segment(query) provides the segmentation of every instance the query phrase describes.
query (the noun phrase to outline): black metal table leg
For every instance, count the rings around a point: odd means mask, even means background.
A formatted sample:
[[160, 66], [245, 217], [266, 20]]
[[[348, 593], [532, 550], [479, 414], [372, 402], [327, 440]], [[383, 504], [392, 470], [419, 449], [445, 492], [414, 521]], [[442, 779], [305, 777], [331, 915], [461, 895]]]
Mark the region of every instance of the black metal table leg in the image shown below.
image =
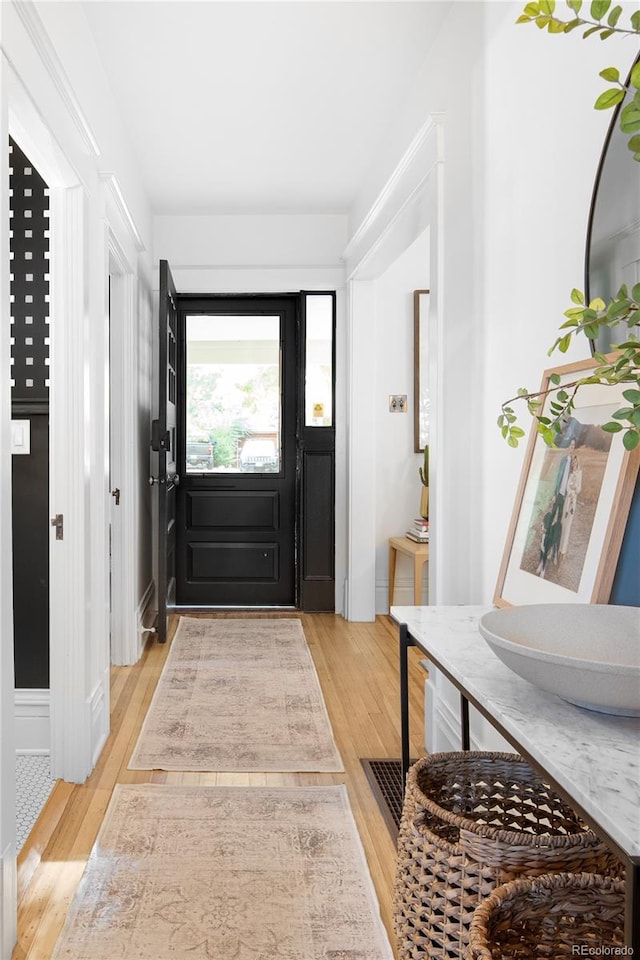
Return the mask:
[[626, 870], [626, 893], [625, 916], [625, 942], [627, 946], [632, 948], [632, 955], [640, 958], [640, 862], [628, 862]]
[[406, 779], [410, 764], [409, 731], [409, 708], [408, 685], [408, 647], [414, 645], [408, 633], [407, 624], [399, 624], [399, 633], [400, 673], [400, 699], [401, 721], [401, 763], [402, 791], [403, 797], [406, 785]]
[[463, 693], [460, 693], [461, 713], [461, 735], [462, 751], [470, 751], [470, 738], [469, 715], [469, 701]]

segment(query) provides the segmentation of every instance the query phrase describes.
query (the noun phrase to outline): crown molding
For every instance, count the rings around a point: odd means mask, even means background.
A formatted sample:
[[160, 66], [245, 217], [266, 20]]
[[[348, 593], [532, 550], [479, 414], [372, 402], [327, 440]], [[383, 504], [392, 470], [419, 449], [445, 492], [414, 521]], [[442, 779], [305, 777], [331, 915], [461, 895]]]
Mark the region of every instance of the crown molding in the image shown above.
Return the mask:
[[443, 139], [442, 134], [444, 114], [432, 114], [418, 131], [345, 248], [342, 259], [347, 266], [347, 274], [352, 275], [357, 269], [380, 244], [395, 220], [420, 191], [435, 166], [443, 161]]
[[113, 173], [100, 173], [100, 179], [108, 191], [110, 198], [122, 219], [134, 243], [135, 247], [138, 252], [144, 252], [146, 248], [125, 200], [116, 175]]
[[91, 154], [96, 158], [101, 155], [100, 147], [84, 114], [60, 59], [32, 0], [12, 0], [13, 6], [30, 38], [37, 53], [69, 114]]

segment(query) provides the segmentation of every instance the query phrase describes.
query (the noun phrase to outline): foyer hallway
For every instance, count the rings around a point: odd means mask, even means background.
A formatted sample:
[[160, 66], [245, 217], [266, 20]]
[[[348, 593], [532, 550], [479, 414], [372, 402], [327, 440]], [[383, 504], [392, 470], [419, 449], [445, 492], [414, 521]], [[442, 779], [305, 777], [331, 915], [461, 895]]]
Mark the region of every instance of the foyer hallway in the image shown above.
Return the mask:
[[[111, 732], [95, 770], [83, 786], [58, 782], [18, 858], [19, 881], [18, 943], [11, 960], [49, 960], [116, 783], [163, 783], [229, 785], [324, 785], [345, 782], [380, 904], [381, 915], [392, 942], [391, 903], [395, 858], [395, 847], [367, 780], [359, 759], [400, 757], [400, 735], [397, 628], [388, 617], [379, 616], [374, 623], [353, 623], [333, 614], [277, 613], [277, 617], [292, 616], [300, 619], [312, 654], [338, 746], [344, 762], [344, 774], [227, 773], [174, 773], [127, 770], [127, 764], [170, 647], [148, 642], [141, 660], [134, 667], [113, 667], [111, 673]], [[410, 678], [412, 756], [423, 756], [423, 682], [425, 674], [418, 664], [419, 654], [412, 648]], [[241, 613], [215, 615], [269, 617], [273, 615]], [[173, 619], [169, 636], [173, 636], [178, 618]]]

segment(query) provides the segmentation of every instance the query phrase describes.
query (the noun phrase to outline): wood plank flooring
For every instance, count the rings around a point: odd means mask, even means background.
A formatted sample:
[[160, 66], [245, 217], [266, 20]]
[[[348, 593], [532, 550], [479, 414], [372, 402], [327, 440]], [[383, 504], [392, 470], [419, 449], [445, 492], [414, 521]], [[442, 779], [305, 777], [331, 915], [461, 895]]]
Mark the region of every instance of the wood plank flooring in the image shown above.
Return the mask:
[[[300, 618], [319, 676], [336, 741], [344, 762], [344, 774], [170, 773], [127, 770], [127, 765], [171, 643], [161, 646], [150, 640], [138, 665], [111, 668], [111, 733], [94, 772], [82, 786], [58, 782], [18, 859], [19, 887], [18, 942], [11, 960], [49, 960], [116, 783], [144, 782], [225, 785], [307, 785], [345, 783], [380, 903], [381, 915], [392, 941], [391, 900], [396, 850], [360, 763], [361, 758], [400, 757], [400, 732], [397, 628], [388, 617], [378, 617], [375, 623], [349, 623], [334, 614], [252, 614], [244, 612], [215, 616], [294, 616]], [[422, 756], [424, 670], [418, 664], [419, 654], [411, 649], [410, 690], [412, 756]]]

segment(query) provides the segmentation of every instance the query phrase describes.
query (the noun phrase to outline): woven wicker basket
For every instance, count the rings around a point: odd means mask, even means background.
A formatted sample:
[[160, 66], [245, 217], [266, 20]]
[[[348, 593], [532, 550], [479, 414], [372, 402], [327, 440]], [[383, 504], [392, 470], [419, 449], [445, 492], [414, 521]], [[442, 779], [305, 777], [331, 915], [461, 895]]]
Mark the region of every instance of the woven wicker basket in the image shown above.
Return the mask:
[[576, 874], [562, 873], [518, 880], [499, 887], [476, 909], [470, 930], [469, 960], [537, 960], [541, 958], [559, 958], [580, 955], [603, 956], [620, 954], [624, 943], [624, 882], [588, 873]]
[[469, 928], [475, 908], [498, 886], [519, 877], [562, 872], [613, 873], [619, 864], [604, 844], [580, 821], [575, 813], [542, 782], [525, 760], [512, 753], [465, 752], [435, 754], [414, 764], [409, 771], [398, 841], [398, 856], [394, 898], [394, 924], [399, 960], [463, 957], [469, 940]]

